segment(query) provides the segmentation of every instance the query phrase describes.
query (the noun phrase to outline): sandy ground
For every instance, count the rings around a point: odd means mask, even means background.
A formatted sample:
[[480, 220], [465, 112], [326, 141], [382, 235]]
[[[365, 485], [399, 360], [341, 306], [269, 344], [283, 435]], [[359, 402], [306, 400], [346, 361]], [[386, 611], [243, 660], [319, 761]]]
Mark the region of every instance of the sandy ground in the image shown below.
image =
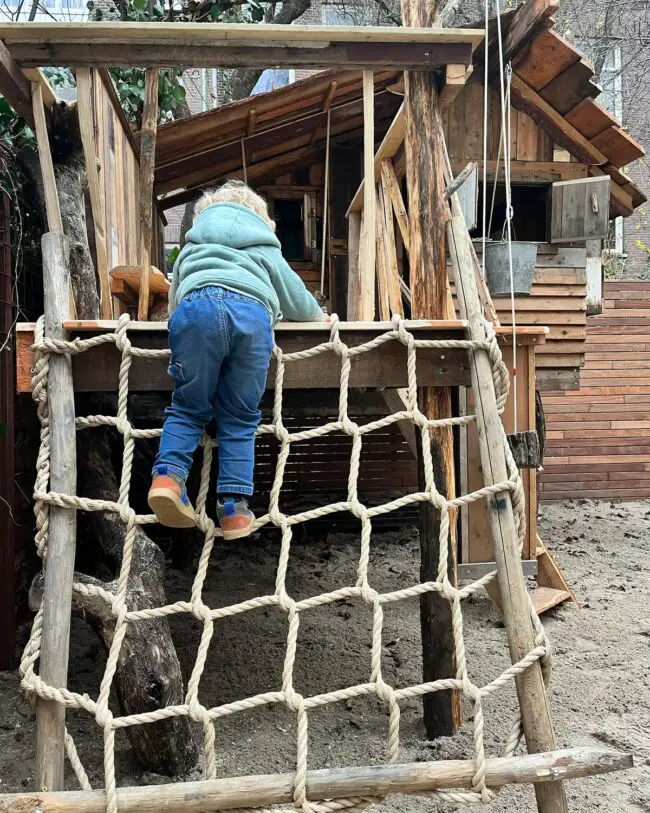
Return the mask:
[[[556, 649], [552, 703], [559, 745], [601, 745], [635, 753], [636, 767], [627, 773], [576, 781], [568, 785], [571, 811], [650, 812], [650, 502], [617, 504], [583, 502], [544, 505], [541, 531], [579, 597], [581, 610], [568, 603], [545, 616], [545, 625]], [[213, 706], [279, 687], [287, 625], [280, 611], [261, 609], [218, 622], [201, 688], [202, 702]], [[365, 605], [345, 602], [302, 615], [295, 675], [295, 688], [307, 695], [364, 681], [369, 675], [371, 616]], [[283, 707], [267, 707], [229, 717], [218, 728], [219, 773], [224, 776], [290, 770], [294, 756], [295, 720]], [[387, 718], [378, 701], [360, 699], [310, 712], [311, 767], [378, 763], [384, 760]], [[213, 607], [272, 592], [278, 548], [274, 539], [255, 540], [214, 551], [205, 599]], [[29, 705], [19, 697], [17, 674], [0, 674], [0, 793], [33, 787], [34, 715]], [[294, 597], [304, 597], [353, 582], [359, 545], [354, 535], [338, 534], [325, 541], [307, 540], [294, 549], [287, 586]], [[396, 687], [419, 683], [421, 670], [417, 600], [388, 606], [385, 621], [383, 668], [385, 679]], [[469, 667], [477, 683], [488, 682], [507, 666], [504, 629], [487, 598], [480, 597], [464, 603]], [[418, 544], [413, 527], [375, 536], [369, 575], [376, 588], [386, 592], [417, 580]], [[426, 742], [418, 702], [403, 705], [400, 757], [405, 761], [468, 757], [471, 747], [469, 724], [454, 739]], [[74, 621], [70, 683], [74, 689], [96, 695], [104, 661], [103, 649], [82, 622]], [[95, 787], [101, 784], [101, 740], [98, 729], [80, 712], [69, 714], [69, 724]], [[486, 740], [492, 754], [500, 753], [514, 709], [514, 693], [511, 689], [488, 703]], [[200, 629], [193, 620], [175, 619], [173, 630], [184, 672], [187, 677], [197, 651]], [[120, 785], [165, 780], [145, 774], [133, 760], [125, 735], [117, 734], [117, 772]], [[506, 788], [489, 809], [505, 813], [535, 810], [532, 788]], [[431, 811], [449, 809], [426, 800], [395, 797], [381, 807], [387, 811]], [[189, 575], [171, 570], [168, 577], [169, 597], [189, 596]]]

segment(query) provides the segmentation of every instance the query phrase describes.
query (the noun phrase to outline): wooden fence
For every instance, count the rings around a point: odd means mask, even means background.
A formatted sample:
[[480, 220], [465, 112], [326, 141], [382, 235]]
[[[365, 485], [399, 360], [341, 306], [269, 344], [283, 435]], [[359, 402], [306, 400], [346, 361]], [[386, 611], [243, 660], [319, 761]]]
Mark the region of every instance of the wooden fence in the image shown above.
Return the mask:
[[579, 390], [545, 393], [543, 399], [547, 425], [547, 445], [542, 482], [542, 499], [551, 500], [583, 498], [604, 499], [638, 499], [650, 497], [650, 282], [605, 282], [603, 314], [588, 317], [586, 354]]

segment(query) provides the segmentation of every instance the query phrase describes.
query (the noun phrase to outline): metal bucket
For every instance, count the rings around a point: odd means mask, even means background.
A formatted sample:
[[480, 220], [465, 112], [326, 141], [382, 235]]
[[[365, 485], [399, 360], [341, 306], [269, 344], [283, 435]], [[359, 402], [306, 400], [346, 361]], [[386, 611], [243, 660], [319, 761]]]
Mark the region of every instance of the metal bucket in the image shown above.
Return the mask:
[[[507, 297], [511, 296], [508, 243], [500, 241], [491, 241], [486, 244], [485, 251], [485, 263], [487, 287], [492, 297]], [[537, 243], [513, 241], [511, 245], [512, 253], [512, 264], [514, 291], [515, 296], [525, 296], [530, 294], [537, 255]]]

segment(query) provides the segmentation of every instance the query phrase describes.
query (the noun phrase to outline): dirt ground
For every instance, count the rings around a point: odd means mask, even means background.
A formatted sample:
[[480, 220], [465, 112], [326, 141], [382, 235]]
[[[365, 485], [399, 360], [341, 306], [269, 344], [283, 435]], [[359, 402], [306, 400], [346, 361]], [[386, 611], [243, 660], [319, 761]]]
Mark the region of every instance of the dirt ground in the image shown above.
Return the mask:
[[[544, 616], [546, 627], [556, 649], [552, 701], [559, 745], [594, 745], [634, 752], [637, 767], [626, 773], [575, 781], [567, 786], [572, 813], [650, 811], [650, 502], [611, 504], [585, 502], [544, 505], [541, 531], [580, 600], [581, 610], [568, 603]], [[262, 609], [218, 621], [201, 688], [201, 699], [208, 707], [280, 687], [287, 623], [280, 611]], [[307, 695], [364, 681], [369, 676], [371, 617], [367, 607], [354, 602], [344, 602], [302, 614], [294, 686]], [[387, 716], [378, 701], [356, 699], [310, 712], [311, 767], [371, 764], [385, 760]], [[216, 731], [220, 776], [291, 770], [296, 720], [282, 707], [265, 707], [226, 718]], [[205, 599], [213, 608], [272, 591], [278, 548], [276, 541], [258, 539], [214, 551]], [[34, 716], [30, 706], [19, 697], [17, 673], [0, 674], [0, 792], [19, 791], [33, 787]], [[353, 534], [337, 534], [319, 541], [307, 539], [293, 550], [287, 587], [294, 597], [303, 597], [354, 582], [359, 543]], [[418, 608], [416, 600], [389, 605], [386, 609], [383, 668], [384, 678], [396, 688], [420, 682], [421, 671]], [[505, 635], [498, 616], [485, 596], [464, 603], [469, 669], [477, 684], [488, 682], [507, 666]], [[417, 581], [419, 552], [414, 527], [374, 536], [370, 570], [371, 583], [383, 592]], [[455, 739], [426, 742], [418, 701], [402, 706], [401, 760], [412, 761], [467, 757], [472, 750], [468, 724]], [[81, 621], [74, 621], [70, 687], [96, 696], [105, 661], [101, 645]], [[70, 713], [68, 722], [94, 786], [101, 785], [101, 736], [84, 713]], [[491, 754], [501, 751], [514, 710], [514, 692], [509, 690], [487, 703], [487, 741]], [[173, 630], [185, 676], [189, 674], [196, 654], [200, 632], [197, 622], [175, 618]], [[117, 733], [118, 784], [169, 781], [146, 774], [133, 761], [124, 732]], [[535, 810], [531, 787], [506, 788], [489, 809], [505, 813]], [[382, 805], [384, 812], [449, 810], [428, 800], [394, 797]], [[170, 599], [189, 596], [190, 576], [171, 570], [167, 586]]]

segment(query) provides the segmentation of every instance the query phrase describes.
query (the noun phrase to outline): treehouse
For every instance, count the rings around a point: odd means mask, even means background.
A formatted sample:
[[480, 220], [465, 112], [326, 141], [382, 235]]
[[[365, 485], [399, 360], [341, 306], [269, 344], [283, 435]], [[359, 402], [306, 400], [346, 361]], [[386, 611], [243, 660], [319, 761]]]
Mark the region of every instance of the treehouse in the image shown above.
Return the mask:
[[[324, 70], [288, 86], [158, 127], [150, 121], [139, 134], [130, 131], [106, 67], [130, 46], [98, 42], [99, 52], [90, 60], [74, 51], [74, 27], [57, 26], [58, 37], [37, 27], [10, 26], [0, 30], [0, 35], [43, 97], [46, 114], [54, 103], [53, 93], [31, 65], [42, 64], [44, 52], [77, 68], [79, 122], [88, 174], [88, 240], [100, 286], [100, 319], [109, 321], [124, 313], [163, 321], [141, 333], [142, 342], [164, 347], [167, 288], [164, 236], [165, 212], [195, 201], [202, 191], [231, 177], [245, 180], [267, 199], [287, 260], [312, 291], [321, 293], [333, 313], [356, 326], [356, 341], [372, 335], [374, 320], [432, 315], [410, 299], [418, 284], [411, 273], [407, 166], [404, 71], [376, 65], [371, 80], [357, 69], [330, 70], [337, 60], [322, 47], [316, 63]], [[482, 265], [482, 211], [490, 237], [502, 235], [506, 210], [503, 133], [509, 132], [509, 163], [514, 237], [538, 244], [530, 296], [494, 296], [483, 290], [484, 313], [494, 321], [510, 369], [516, 353], [515, 397], [510, 399], [503, 419], [509, 432], [539, 429], [534, 392], [577, 388], [584, 351], [587, 314], [600, 308], [602, 284], [601, 249], [610, 218], [629, 215], [646, 199], [624, 174], [624, 166], [644, 154], [642, 149], [595, 99], [599, 92], [590, 64], [552, 28], [552, 1], [501, 15], [505, 60], [512, 62], [508, 106], [502, 117], [495, 20], [489, 24], [487, 94], [483, 85], [486, 46], [472, 28], [446, 35], [434, 57], [439, 74], [441, 123], [453, 175], [464, 181], [458, 190], [478, 265]], [[359, 482], [365, 494], [379, 494], [417, 485], [416, 440], [411, 430], [393, 425], [368, 439], [368, 457]], [[344, 493], [350, 451], [348, 438], [314, 440], [308, 453], [290, 461], [285, 485], [297, 498], [307, 488], [329, 494]], [[288, 403], [292, 426], [309, 427], [317, 414], [337, 411], [338, 370], [296, 370]], [[382, 414], [406, 382], [399, 369], [399, 351], [355, 371], [355, 407], [359, 414]], [[553, 565], [538, 568], [537, 555], [547, 556], [537, 536], [537, 473], [532, 467], [523, 472], [527, 499], [527, 532], [524, 559], [549, 592], [542, 599], [553, 604], [569, 594]], [[468, 576], [493, 560], [484, 505], [462, 508], [459, 560]], [[458, 410], [467, 409], [469, 369], [462, 353], [431, 354], [430, 383], [453, 385]], [[458, 487], [474, 484], [479, 443], [473, 426], [458, 428], [455, 468]], [[77, 391], [105, 391], [118, 360], [75, 359]], [[260, 438], [256, 478], [263, 500], [269, 494], [277, 455], [270, 438]], [[30, 389], [32, 327], [18, 325], [18, 391]], [[32, 102], [19, 70], [3, 80], [6, 96], [33, 121]], [[450, 267], [450, 281], [443, 336], [460, 336], [463, 328]], [[136, 359], [132, 387], [149, 393], [170, 389], [165, 373], [140, 375]], [[310, 337], [281, 325], [287, 351], [304, 348]], [[385, 35], [383, 45], [398, 56], [380, 62], [407, 61], [401, 42]], [[423, 67], [426, 60], [415, 47], [404, 67]], [[370, 58], [350, 51], [348, 63]], [[435, 138], [426, 121], [420, 137]], [[383, 451], [394, 461], [387, 475]], [[226, 46], [220, 43], [219, 62], [224, 65]], [[367, 191], [363, 178], [371, 175], [375, 182]], [[297, 46], [291, 59], [307, 58]], [[487, 105], [487, 132], [483, 128], [484, 99]], [[227, 58], [247, 62], [232, 49]]]
[[[460, 601], [485, 586], [502, 610], [513, 667], [487, 687], [515, 680], [527, 748], [553, 763], [544, 775], [533, 757], [507, 775], [536, 783], [539, 813], [567, 809], [561, 777], [599, 772], [615, 764], [591, 754], [557, 758], [543, 671], [550, 652], [536, 613], [570, 597], [570, 590], [536, 532], [536, 481], [540, 458], [535, 390], [575, 386], [583, 352], [585, 313], [598, 306], [602, 274], [599, 250], [611, 216], [629, 214], [644, 198], [620, 170], [644, 151], [596, 101], [590, 65], [551, 28], [556, 3], [528, 1], [487, 30], [435, 28], [426, 2], [403, 2], [405, 28], [126, 24], [0, 25], [0, 90], [36, 131], [48, 228], [42, 239], [44, 316], [38, 323], [19, 323], [16, 332], [17, 391], [35, 396], [41, 429], [35, 493], [38, 552], [47, 555], [36, 623], [26, 652], [23, 685], [37, 698], [39, 787], [55, 794], [42, 802], [86, 809], [89, 782], [65, 725], [65, 707], [88, 710], [104, 730], [105, 787], [96, 802], [117, 811], [114, 732], [122, 726], [143, 763], [182, 774], [178, 761], [196, 754], [189, 723], [201, 723], [208, 775], [199, 804], [216, 804], [215, 721], [236, 709], [201, 707], [197, 685], [206, 660], [200, 651], [186, 695], [166, 616], [190, 613], [203, 626], [202, 647], [207, 650], [216, 620], [255, 607], [274, 606], [291, 617], [282, 691], [248, 698], [249, 707], [280, 702], [299, 712], [297, 771], [281, 796], [244, 788], [222, 807], [253, 807], [293, 799], [306, 810], [315, 792], [307, 766], [307, 707], [347, 696], [300, 698], [291, 685], [299, 612], [352, 595], [373, 608], [372, 676], [358, 691], [388, 699], [391, 722], [391, 763], [397, 760], [398, 697], [381, 677], [381, 603], [419, 596], [424, 674], [412, 696], [422, 696], [428, 735], [452, 734], [461, 725], [460, 695], [476, 709], [475, 760], [451, 766], [452, 788], [470, 785], [469, 801], [488, 800], [480, 696], [465, 666]], [[282, 539], [275, 594], [211, 611], [200, 595], [216, 533], [207, 502], [213, 443], [204, 439], [197, 491], [197, 531], [204, 543], [191, 601], [166, 606], [159, 547], [154, 544], [156, 517], [138, 511], [138, 461], [156, 438], [169, 390], [163, 229], [166, 211], [196, 199], [203, 189], [235, 176], [267, 196], [285, 255], [309, 288], [325, 297], [339, 322], [278, 325], [257, 452], [260, 527], [272, 526]], [[157, 128], [158, 70], [170, 66], [306, 67], [326, 71], [284, 88]], [[54, 93], [34, 69], [51, 63], [76, 69], [77, 114], [88, 188], [86, 232], [78, 238], [93, 262], [74, 276], [48, 131], [53, 125]], [[306, 521], [340, 522], [345, 513], [362, 531], [357, 585], [295, 603], [283, 584], [294, 532]], [[402, 522], [419, 516], [420, 584], [383, 597], [370, 587], [367, 571], [371, 533], [387, 518]], [[70, 618], [75, 609], [97, 626], [110, 652], [98, 700], [66, 690]], [[536, 245], [528, 295], [498, 298], [490, 282], [486, 233]], [[74, 571], [78, 516], [91, 517], [95, 536], [119, 565], [115, 582], [81, 581]], [[130, 133], [106, 68], [117, 64], [147, 68], [142, 132]], [[64, 745], [84, 790], [62, 802]], [[319, 800], [381, 795], [356, 784], [320, 791]], [[33, 809], [33, 796], [0, 798], [6, 810]], [[165, 702], [146, 694], [162, 667]], [[121, 719], [108, 708], [114, 676], [116, 680]], [[154, 665], [145, 621], [157, 620]], [[529, 598], [523, 572], [536, 575], [540, 588]], [[198, 803], [190, 790], [173, 808], [182, 811]], [[169, 804], [175, 786], [164, 786], [155, 804]], [[109, 436], [120, 446], [119, 463], [113, 465]], [[133, 808], [144, 798], [139, 789], [127, 789]], [[126, 635], [132, 657], [120, 657]], [[456, 579], [473, 580], [462, 592]]]

